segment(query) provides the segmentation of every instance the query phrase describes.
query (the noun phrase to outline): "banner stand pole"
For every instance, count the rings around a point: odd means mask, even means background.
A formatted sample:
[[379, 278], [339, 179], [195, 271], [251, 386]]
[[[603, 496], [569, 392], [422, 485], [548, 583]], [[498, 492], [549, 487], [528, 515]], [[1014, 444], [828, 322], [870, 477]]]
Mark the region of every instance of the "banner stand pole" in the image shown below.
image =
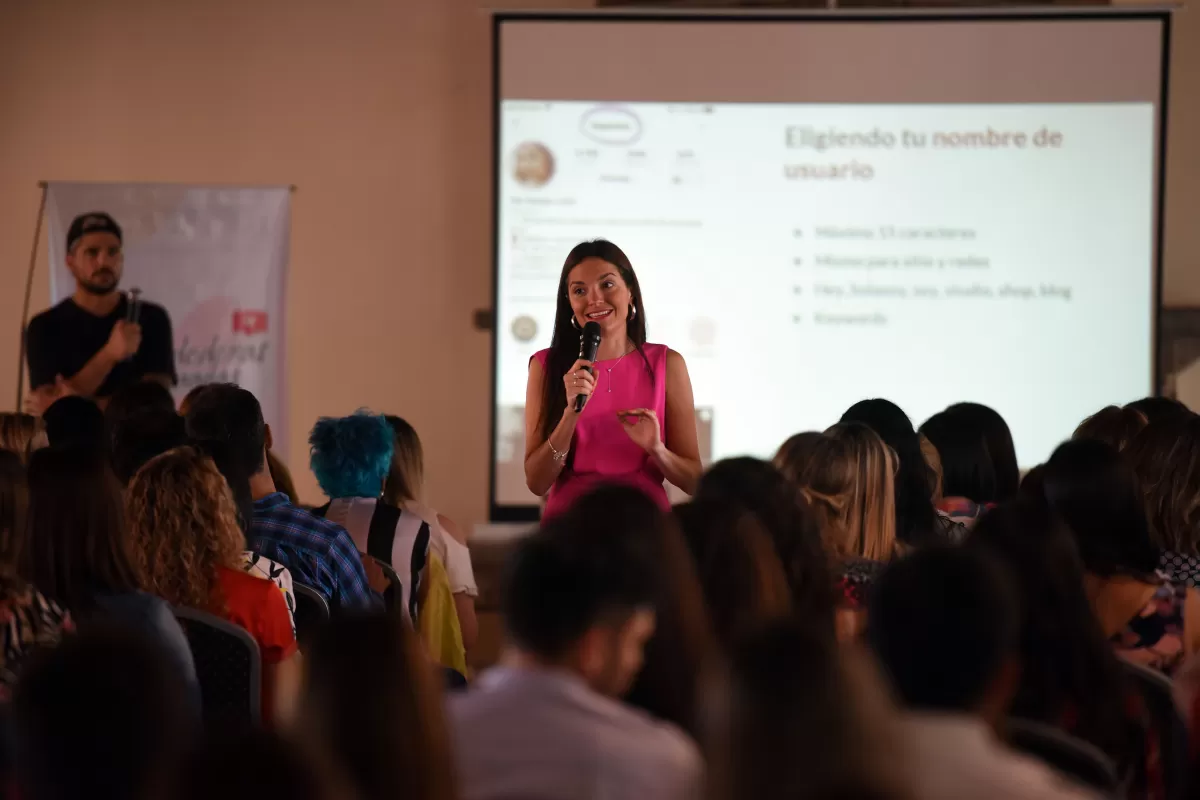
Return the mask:
[[25, 336], [31, 301], [32, 286], [36, 267], [36, 259], [47, 203], [48, 185], [47, 181], [38, 181], [41, 192], [40, 202], [36, 221], [26, 279], [22, 311], [20, 318], [19, 351], [17, 363], [16, 396], [16, 402], [14, 410], [20, 414], [22, 410], [24, 373], [25, 369]]

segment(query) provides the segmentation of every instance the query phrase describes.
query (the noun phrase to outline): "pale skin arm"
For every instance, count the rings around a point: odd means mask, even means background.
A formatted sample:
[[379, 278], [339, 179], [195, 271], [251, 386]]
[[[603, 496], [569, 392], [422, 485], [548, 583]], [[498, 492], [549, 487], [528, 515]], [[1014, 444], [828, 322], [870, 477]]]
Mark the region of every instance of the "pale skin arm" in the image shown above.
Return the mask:
[[[539, 428], [539, 419], [541, 414], [544, 371], [540, 363], [534, 358], [530, 363], [525, 410], [525, 433], [526, 449], [524, 465], [528, 488], [539, 497], [547, 494], [565, 465], [565, 460], [554, 460], [554, 450], [563, 453], [570, 449], [579, 415], [574, 411], [573, 383], [572, 390], [568, 390], [568, 402], [560, 420], [548, 439], [542, 438]], [[579, 389], [585, 394], [590, 394], [594, 384], [594, 377], [584, 372], [579, 379]], [[577, 361], [572, 373], [589, 362]]]
[[676, 351], [669, 351], [667, 359], [666, 406], [666, 441], [661, 440], [659, 420], [652, 409], [630, 409], [618, 413], [628, 435], [649, 454], [668, 481], [688, 494], [694, 494], [703, 470], [699, 452], [698, 438], [695, 422], [694, 396], [685, 360]]
[[[453, 594], [454, 602], [459, 622], [464, 648], [469, 653], [476, 641], [478, 633], [478, 625], [475, 608], [475, 598], [465, 593]], [[467, 546], [467, 536], [454, 521], [444, 515], [438, 514], [438, 521], [445, 533], [463, 545]]]
[[298, 650], [292, 656], [277, 664], [264, 664], [265, 686], [273, 687], [274, 697], [273, 708], [277, 723], [285, 723], [295, 719], [300, 692], [302, 671], [302, 657]]

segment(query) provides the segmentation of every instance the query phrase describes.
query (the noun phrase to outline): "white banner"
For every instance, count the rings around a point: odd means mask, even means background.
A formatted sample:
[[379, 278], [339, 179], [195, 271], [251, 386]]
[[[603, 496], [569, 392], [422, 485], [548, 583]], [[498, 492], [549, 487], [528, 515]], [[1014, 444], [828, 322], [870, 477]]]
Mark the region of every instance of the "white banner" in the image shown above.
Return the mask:
[[[99, 210], [110, 214], [123, 229], [125, 258], [121, 289], [140, 288], [142, 299], [165, 307], [172, 321], [178, 386], [174, 392], [177, 402], [195, 385], [212, 382], [234, 382], [254, 393], [261, 403], [267, 423], [282, 433], [286, 431], [285, 318], [285, 287], [289, 247], [290, 191], [288, 187], [230, 187], [169, 184], [49, 183], [47, 201], [51, 299], [54, 304], [74, 293], [74, 280], [65, 263], [65, 235], [74, 216]], [[280, 434], [275, 442], [283, 447], [288, 437]]]

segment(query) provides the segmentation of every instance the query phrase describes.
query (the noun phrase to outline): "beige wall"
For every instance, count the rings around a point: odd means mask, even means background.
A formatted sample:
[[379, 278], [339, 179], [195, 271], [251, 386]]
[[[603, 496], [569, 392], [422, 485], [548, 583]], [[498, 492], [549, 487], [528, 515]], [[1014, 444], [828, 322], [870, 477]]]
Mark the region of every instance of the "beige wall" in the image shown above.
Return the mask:
[[[22, 287], [37, 207], [39, 179], [159, 181], [296, 184], [288, 307], [292, 458], [302, 495], [315, 499], [316, 487], [301, 458], [307, 428], [316, 415], [347, 412], [362, 405], [403, 414], [417, 426], [427, 444], [430, 501], [467, 524], [486, 514], [489, 342], [471, 326], [471, 311], [490, 304], [490, 41], [487, 11], [471, 0], [170, 0], [0, 2], [0, 317], [10, 337], [0, 351], [0, 409], [12, 404]], [[1200, 18], [1183, 12], [1177, 16], [1172, 98], [1166, 294], [1168, 304], [1200, 303], [1200, 148]], [[44, 263], [35, 282], [34, 309], [48, 302]], [[556, 0], [554, 6], [591, 6], [590, 0]]]

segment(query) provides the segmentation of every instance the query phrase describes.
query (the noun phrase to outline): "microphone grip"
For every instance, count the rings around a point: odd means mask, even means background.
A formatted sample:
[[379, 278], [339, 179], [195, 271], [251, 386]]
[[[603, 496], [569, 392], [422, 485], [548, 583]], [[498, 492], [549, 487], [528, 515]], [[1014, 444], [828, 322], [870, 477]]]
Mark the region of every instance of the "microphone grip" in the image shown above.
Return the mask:
[[[581, 413], [589, 396], [581, 394], [575, 398], [575, 413]], [[594, 375], [595, 373], [593, 369], [584, 367], [588, 372]]]

